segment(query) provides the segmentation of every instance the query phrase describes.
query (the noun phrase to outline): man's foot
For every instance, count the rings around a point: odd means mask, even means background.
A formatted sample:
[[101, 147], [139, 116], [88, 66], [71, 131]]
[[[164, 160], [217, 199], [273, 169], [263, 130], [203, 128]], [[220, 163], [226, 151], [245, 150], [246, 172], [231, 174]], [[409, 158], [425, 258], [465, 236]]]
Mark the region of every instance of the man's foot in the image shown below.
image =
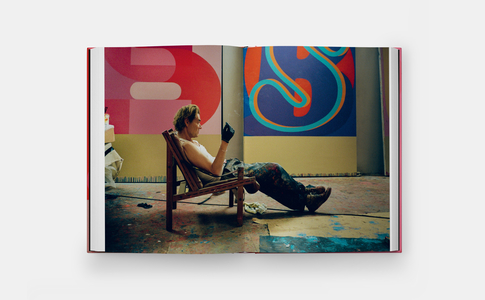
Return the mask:
[[307, 195], [307, 199], [306, 206], [311, 213], [315, 212], [322, 204], [326, 202], [329, 197], [331, 193], [331, 188], [329, 188], [322, 194], [309, 194]]
[[324, 186], [319, 186], [315, 187], [310, 185], [306, 187], [305, 188], [305, 192], [308, 194], [321, 194], [325, 193], [326, 190]]

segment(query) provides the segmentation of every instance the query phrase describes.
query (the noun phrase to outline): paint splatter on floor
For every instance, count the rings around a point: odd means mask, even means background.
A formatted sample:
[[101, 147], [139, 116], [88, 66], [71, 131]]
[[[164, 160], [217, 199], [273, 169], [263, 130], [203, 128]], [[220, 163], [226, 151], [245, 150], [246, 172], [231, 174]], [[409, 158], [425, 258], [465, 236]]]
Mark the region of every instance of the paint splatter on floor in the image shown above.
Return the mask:
[[389, 239], [375, 239], [353, 238], [328, 238], [308, 236], [304, 237], [260, 236], [260, 253], [319, 253], [354, 252], [376, 252], [389, 251]]

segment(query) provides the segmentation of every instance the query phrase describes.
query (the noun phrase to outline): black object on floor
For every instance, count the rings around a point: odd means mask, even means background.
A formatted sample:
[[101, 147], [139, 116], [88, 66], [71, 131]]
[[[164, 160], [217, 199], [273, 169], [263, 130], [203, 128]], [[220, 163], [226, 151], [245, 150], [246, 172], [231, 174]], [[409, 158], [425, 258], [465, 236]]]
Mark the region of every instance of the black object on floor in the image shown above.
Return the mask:
[[145, 203], [140, 203], [136, 206], [140, 207], [144, 207], [142, 208], [148, 209], [152, 207], [153, 206]]

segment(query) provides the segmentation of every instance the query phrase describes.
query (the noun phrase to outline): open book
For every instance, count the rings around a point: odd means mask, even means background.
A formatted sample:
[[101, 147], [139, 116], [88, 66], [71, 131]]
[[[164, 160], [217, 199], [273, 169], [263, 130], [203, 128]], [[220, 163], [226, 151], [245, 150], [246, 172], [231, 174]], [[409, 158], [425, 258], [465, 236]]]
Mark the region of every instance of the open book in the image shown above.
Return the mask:
[[[400, 143], [401, 69], [401, 48], [320, 47], [304, 46], [246, 47], [219, 46], [162, 46], [158, 47], [99, 47], [88, 50], [88, 252], [204, 253], [323, 252], [401, 252], [401, 147]], [[174, 230], [167, 232], [164, 221], [166, 217], [167, 146], [161, 133], [173, 127], [173, 118], [178, 109], [189, 104], [196, 104], [201, 110], [202, 127], [198, 140], [214, 157], [220, 144], [222, 125], [229, 122], [236, 132], [227, 151], [226, 158], [238, 158], [246, 163], [273, 162], [280, 164], [293, 177], [307, 186], [323, 185], [332, 188], [332, 196], [314, 213], [296, 212], [283, 206], [261, 192], [252, 195], [246, 194], [243, 227], [238, 227], [235, 221], [236, 209], [227, 207], [225, 195], [204, 195], [192, 201], [181, 201], [174, 213]]]

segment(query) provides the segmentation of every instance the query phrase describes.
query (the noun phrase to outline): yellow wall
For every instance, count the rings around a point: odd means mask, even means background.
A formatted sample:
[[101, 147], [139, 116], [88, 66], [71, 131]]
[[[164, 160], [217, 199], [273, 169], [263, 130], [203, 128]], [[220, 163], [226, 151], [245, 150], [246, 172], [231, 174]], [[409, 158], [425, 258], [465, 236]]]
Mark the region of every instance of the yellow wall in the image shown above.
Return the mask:
[[274, 162], [278, 163], [290, 174], [296, 176], [334, 176], [355, 175], [357, 171], [356, 166], [357, 155], [356, 150], [356, 137], [272, 137], [244, 137], [244, 162], [248, 163], [259, 162]]
[[[121, 170], [117, 177], [117, 182], [158, 182], [165, 181], [166, 175], [166, 143], [162, 135], [117, 134], [115, 137], [115, 142], [112, 143], [113, 147], [124, 160]], [[197, 140], [206, 147], [209, 152], [215, 156], [219, 148], [221, 137], [220, 135], [201, 135]]]
[[[343, 176], [356, 174], [356, 137], [244, 137], [244, 162], [248, 163], [257, 162], [276, 162], [283, 166], [292, 176]], [[113, 147], [124, 160], [122, 168], [117, 178], [117, 182], [162, 182], [166, 180], [166, 144], [162, 135], [137, 135], [117, 134], [115, 142], [112, 143]], [[215, 156], [220, 144], [220, 135], [201, 135], [197, 140], [206, 147], [209, 152]]]

